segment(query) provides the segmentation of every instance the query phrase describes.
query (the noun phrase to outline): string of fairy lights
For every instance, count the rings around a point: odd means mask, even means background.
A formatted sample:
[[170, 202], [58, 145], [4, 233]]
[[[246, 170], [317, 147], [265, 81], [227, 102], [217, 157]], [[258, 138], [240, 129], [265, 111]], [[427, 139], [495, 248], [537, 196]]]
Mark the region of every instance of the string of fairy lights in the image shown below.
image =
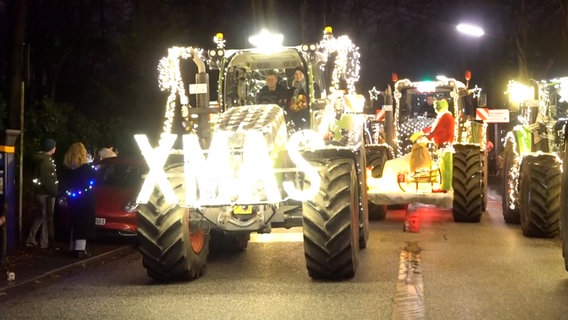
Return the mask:
[[[160, 60], [158, 67], [159, 77], [159, 88], [163, 91], [169, 91], [166, 104], [162, 129], [162, 135], [172, 132], [174, 117], [178, 98], [181, 105], [181, 111], [183, 119], [188, 117], [189, 99], [184, 83], [181, 72], [180, 63], [180, 59], [198, 59], [202, 61], [207, 61], [211, 66], [215, 59], [207, 58], [203, 49], [188, 47], [171, 47], [168, 51], [168, 55]], [[331, 32], [331, 28], [327, 28], [323, 38], [318, 45], [319, 51], [323, 53], [326, 60], [332, 53], [335, 57], [334, 67], [332, 77], [332, 95], [336, 93], [341, 96], [345, 93], [355, 93], [355, 84], [359, 79], [360, 66], [359, 61], [360, 56], [359, 49], [350, 39], [348, 36], [340, 36], [335, 38]], [[217, 49], [225, 49], [225, 43], [222, 34], [218, 34], [214, 37], [214, 41], [217, 45]], [[221, 94], [218, 98], [221, 105], [223, 98]], [[220, 93], [223, 85], [219, 82]]]
[[161, 59], [158, 66], [159, 78], [158, 77], [159, 87], [163, 92], [167, 90], [170, 92], [168, 96], [166, 104], [162, 134], [172, 133], [176, 104], [178, 95], [180, 100], [182, 117], [187, 119], [189, 112], [189, 98], [186, 91], [181, 73], [180, 63], [180, 59], [193, 59], [197, 57], [202, 61], [203, 53], [202, 49], [190, 47], [173, 47], [168, 50], [168, 56]]
[[88, 192], [93, 189], [95, 183], [94, 180], [89, 180], [87, 185], [83, 187], [69, 189], [65, 191], [66, 195], [72, 198], [76, 198]]
[[323, 38], [318, 45], [318, 46], [323, 52], [326, 58], [332, 54], [336, 54], [335, 60], [335, 64], [332, 75], [332, 88], [336, 91], [343, 90], [341, 80], [345, 81], [346, 88], [347, 93], [352, 94], [356, 93], [355, 84], [359, 79], [360, 67], [360, 56], [359, 49], [351, 40], [348, 36], [343, 35], [336, 38], [331, 34], [331, 30], [326, 29], [327, 33], [325, 33]]
[[509, 209], [514, 210], [516, 209], [516, 205], [518, 202], [517, 196], [518, 192], [517, 193], [519, 182], [521, 157], [518, 151], [516, 140], [513, 131], [507, 133], [504, 142], [504, 146], [511, 145], [511, 149], [513, 154], [512, 161], [511, 165], [508, 172], [504, 172], [504, 176], [505, 182], [508, 186], [509, 196], [510, 202], [508, 203]]

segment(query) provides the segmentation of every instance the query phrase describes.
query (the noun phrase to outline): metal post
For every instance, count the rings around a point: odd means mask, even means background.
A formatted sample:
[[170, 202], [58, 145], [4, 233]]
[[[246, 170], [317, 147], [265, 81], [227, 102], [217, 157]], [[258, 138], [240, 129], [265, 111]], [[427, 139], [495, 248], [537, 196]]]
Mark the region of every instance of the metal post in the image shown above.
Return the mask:
[[21, 93], [20, 116], [20, 132], [19, 130], [20, 137], [19, 144], [18, 165], [19, 169], [18, 182], [18, 222], [18, 243], [23, 243], [23, 179], [23, 171], [24, 137], [24, 124], [25, 86], [25, 81], [22, 81]]
[[[2, 143], [4, 144], [0, 146], [1, 162], [2, 185], [0, 189], [0, 197], [3, 203], [2, 204], [6, 219], [7, 246], [9, 250], [14, 248], [16, 245], [16, 240], [21, 238], [21, 227], [22, 223], [21, 218], [16, 219], [16, 190], [15, 186], [16, 176], [15, 146], [15, 142], [20, 132], [19, 130], [6, 129], [4, 135]], [[16, 220], [18, 220], [18, 224], [16, 229]]]
[[209, 79], [207, 72], [198, 72], [196, 75], [196, 84], [201, 84], [205, 85], [206, 89], [196, 94], [196, 101], [197, 107], [200, 112], [198, 114], [198, 135], [200, 139], [203, 148], [208, 149], [211, 139], [211, 130], [209, 121], [210, 113], [206, 112], [209, 107], [209, 102], [210, 98], [209, 91], [209, 85], [208, 87]]

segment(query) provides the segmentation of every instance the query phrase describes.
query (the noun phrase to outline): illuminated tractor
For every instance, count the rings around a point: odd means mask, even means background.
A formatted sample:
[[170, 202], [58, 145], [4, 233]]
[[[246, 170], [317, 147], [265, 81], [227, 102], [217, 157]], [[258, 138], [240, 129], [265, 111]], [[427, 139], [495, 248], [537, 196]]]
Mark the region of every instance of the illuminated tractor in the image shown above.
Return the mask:
[[[568, 205], [568, 161], [564, 161], [562, 167], [563, 169], [562, 174], [560, 204], [560, 220], [561, 226], [562, 250], [565, 266], [566, 271], [568, 271], [568, 226]], [[567, 129], [568, 123], [565, 123], [564, 127], [563, 144], [563, 154], [567, 154], [568, 150], [568, 131]]]
[[567, 96], [568, 77], [544, 81], [532, 81], [529, 85], [511, 80], [508, 84], [509, 109], [511, 113], [511, 118], [517, 121], [512, 130], [506, 134], [504, 142], [503, 167], [502, 202], [504, 220], [508, 223], [520, 223], [523, 234], [529, 237], [553, 237], [557, 235], [560, 229], [562, 160], [565, 154], [564, 135], [568, 104]]
[[[151, 168], [138, 198], [139, 208], [139, 246], [148, 275], [160, 282], [197, 278], [204, 272], [210, 247], [238, 251], [246, 249], [251, 233], [270, 233], [273, 228], [303, 227], [305, 259], [309, 275], [314, 278], [344, 279], [354, 277], [358, 264], [359, 250], [366, 247], [369, 232], [366, 189], [363, 98], [355, 93], [354, 83], [358, 80], [359, 58], [358, 48], [345, 36], [334, 37], [331, 28], [326, 28], [321, 42], [284, 48], [276, 35], [263, 34], [250, 38], [259, 45], [249, 49], [226, 49], [222, 33], [214, 36], [215, 48], [207, 50], [190, 47], [173, 47], [160, 63], [160, 87], [169, 93], [163, 132], [157, 147], [152, 147], [144, 134], [135, 137]], [[262, 94], [266, 74], [275, 72], [289, 96], [276, 98]], [[209, 102], [208, 70], [217, 73], [217, 101]], [[189, 83], [186, 73], [192, 68], [181, 68], [185, 58], [197, 66], [194, 83]], [[304, 70], [306, 85], [292, 86], [296, 70]], [[173, 131], [181, 121], [185, 132], [176, 136]]]
[[[434, 81], [423, 81], [413, 82], [407, 79], [396, 80], [393, 93], [389, 85], [385, 92], [384, 119], [376, 128], [380, 133], [373, 132], [369, 135], [381, 137], [381, 141], [374, 139], [372, 144], [366, 145], [368, 165], [370, 169], [368, 181], [369, 189], [368, 195], [370, 204], [369, 213], [371, 218], [384, 218], [388, 205], [406, 205], [412, 203], [421, 203], [435, 205], [441, 208], [452, 208], [454, 220], [458, 222], [479, 222], [486, 207], [487, 197], [486, 124], [475, 119], [475, 111], [478, 106], [484, 106], [485, 97], [480, 88], [469, 89], [467, 85], [457, 80], [440, 76]], [[447, 100], [449, 109], [455, 120], [455, 135], [454, 142], [438, 149], [431, 143], [427, 145], [430, 156], [429, 166], [417, 170], [411, 166], [412, 149], [417, 146], [410, 139], [412, 134], [432, 125], [436, 119], [436, 115], [420, 112], [420, 106], [424, 104], [429, 95], [438, 100]]]

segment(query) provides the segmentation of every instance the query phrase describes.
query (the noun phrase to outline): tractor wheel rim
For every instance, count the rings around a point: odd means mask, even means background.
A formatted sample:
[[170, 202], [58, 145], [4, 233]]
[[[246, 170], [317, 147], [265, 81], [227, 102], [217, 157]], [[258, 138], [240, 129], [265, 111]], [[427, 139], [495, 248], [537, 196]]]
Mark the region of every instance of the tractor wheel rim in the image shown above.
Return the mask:
[[191, 247], [194, 252], [200, 252], [203, 248], [205, 235], [203, 231], [199, 230], [190, 234], [190, 243]]

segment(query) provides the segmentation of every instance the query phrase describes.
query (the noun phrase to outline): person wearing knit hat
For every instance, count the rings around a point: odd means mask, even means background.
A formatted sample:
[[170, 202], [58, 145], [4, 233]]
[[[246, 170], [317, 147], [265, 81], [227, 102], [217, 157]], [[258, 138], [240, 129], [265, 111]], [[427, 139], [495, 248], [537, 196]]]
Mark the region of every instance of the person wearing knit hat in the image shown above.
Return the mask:
[[293, 93], [293, 97], [295, 97], [303, 93], [305, 94], [307, 91], [306, 86], [306, 82], [304, 69], [300, 66], [299, 66], [294, 69], [293, 81], [292, 82]]
[[54, 139], [48, 138], [44, 140], [42, 144], [42, 151], [44, 152], [48, 152], [55, 148], [56, 148], [56, 142]]
[[[316, 98], [321, 98], [321, 93], [319, 88], [315, 82], [311, 82], [308, 84], [308, 78], [305, 69], [301, 66], [294, 67], [293, 79], [291, 85], [289, 102], [286, 112], [287, 120], [291, 125], [293, 131], [308, 128], [309, 124], [310, 115], [308, 107], [310, 99], [309, 95], [313, 93]], [[310, 93], [309, 86], [313, 86], [314, 91]]]
[[58, 181], [55, 163], [52, 157], [56, 150], [56, 140], [49, 138], [43, 141], [41, 145], [41, 150], [33, 155], [34, 167], [33, 171], [34, 195], [37, 201], [40, 205], [40, 209], [37, 214], [31, 226], [26, 242], [26, 247], [30, 248], [34, 248], [38, 246], [37, 239], [37, 234], [40, 230], [39, 242], [39, 246], [43, 253], [48, 253], [49, 247], [54, 245], [54, 235], [53, 214], [55, 201], [58, 191]]

